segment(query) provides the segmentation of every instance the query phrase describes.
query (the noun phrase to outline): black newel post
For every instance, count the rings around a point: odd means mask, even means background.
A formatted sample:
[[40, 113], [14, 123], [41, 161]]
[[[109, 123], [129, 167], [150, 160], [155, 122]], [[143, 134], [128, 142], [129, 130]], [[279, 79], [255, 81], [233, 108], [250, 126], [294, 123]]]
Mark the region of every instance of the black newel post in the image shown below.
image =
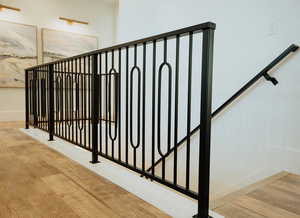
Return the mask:
[[209, 218], [209, 204], [210, 170], [210, 161], [211, 139], [211, 115], [212, 93], [212, 84], [213, 62], [213, 55], [214, 33], [214, 27], [204, 29], [203, 34], [202, 69], [201, 88], [201, 108], [200, 121], [201, 125], [200, 138], [199, 170], [199, 174], [198, 193], [198, 215], [193, 216], [199, 218]]
[[96, 164], [94, 163], [99, 163], [98, 158], [98, 133], [99, 113], [99, 75], [97, 74], [98, 70], [98, 56], [99, 55], [95, 54], [92, 57], [92, 96], [91, 94], [92, 101], [91, 110], [92, 134], [92, 159], [91, 163]]
[[48, 77], [49, 85], [48, 83], [49, 89], [49, 110], [48, 125], [49, 137], [49, 141], [53, 141], [54, 140], [53, 136], [54, 136], [54, 100], [54, 68], [53, 64], [50, 64], [49, 66]]

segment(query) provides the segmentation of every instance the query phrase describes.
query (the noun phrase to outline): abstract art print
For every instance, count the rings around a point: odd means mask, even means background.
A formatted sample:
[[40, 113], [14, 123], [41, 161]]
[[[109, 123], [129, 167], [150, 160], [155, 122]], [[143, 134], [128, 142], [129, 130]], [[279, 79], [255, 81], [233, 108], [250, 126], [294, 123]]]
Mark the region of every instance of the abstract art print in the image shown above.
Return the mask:
[[42, 29], [43, 51], [43, 62], [45, 63], [76, 55], [90, 51], [98, 49], [98, 42], [97, 37], [86, 35], [79, 34], [68, 32], [54, 30], [46, 29]]
[[0, 87], [11, 88], [17, 88], [25, 86], [24, 69], [33, 66], [37, 64], [37, 29], [35, 26], [13, 23], [5, 21], [0, 21], [0, 81]]

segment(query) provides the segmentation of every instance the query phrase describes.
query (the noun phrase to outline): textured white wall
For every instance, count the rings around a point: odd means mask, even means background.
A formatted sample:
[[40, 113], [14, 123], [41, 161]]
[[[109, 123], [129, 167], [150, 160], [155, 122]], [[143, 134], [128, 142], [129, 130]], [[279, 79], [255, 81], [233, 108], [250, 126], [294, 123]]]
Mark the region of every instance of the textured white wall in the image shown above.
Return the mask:
[[[41, 49], [41, 28], [47, 28], [84, 34], [95, 35], [99, 37], [99, 47], [106, 47], [113, 44], [115, 42], [116, 20], [116, 0], [90, 0], [86, 1], [78, 0], [26, 0], [4, 0], [0, 3], [16, 7], [21, 8], [21, 12], [17, 12], [6, 10], [0, 11], [0, 19], [8, 21], [33, 25], [38, 25], [38, 44]], [[24, 114], [24, 89], [12, 89], [0, 88], [0, 121], [20, 120], [24, 120], [25, 115]], [[61, 16], [79, 20], [88, 21], [90, 25], [83, 25], [77, 24], [69, 25], [57, 18]], [[39, 63], [41, 63], [41, 57], [42, 50], [39, 49], [40, 58]]]
[[[214, 72], [213, 91], [213, 109], [217, 108], [236, 91], [292, 43], [300, 44], [299, 14], [300, 4], [298, 0], [275, 1], [269, 0], [259, 0], [247, 1], [231, 0], [227, 1], [169, 0], [160, 1], [156, 0], [149, 1], [143, 0], [120, 0], [119, 5], [117, 36], [118, 43], [133, 40], [200, 23], [211, 21], [216, 23]], [[300, 150], [298, 133], [300, 120], [300, 90], [299, 86], [300, 52], [298, 52], [271, 73], [279, 80], [278, 86], [274, 87], [271, 83], [261, 80], [250, 90], [242, 96], [217, 118], [212, 123], [212, 187], [211, 192], [214, 197], [220, 196], [248, 184], [269, 176], [282, 170], [288, 170], [300, 174], [300, 163], [299, 158]], [[191, 152], [197, 156], [197, 144], [193, 144]], [[181, 128], [185, 129], [185, 123], [181, 123]], [[184, 174], [184, 170], [179, 173]]]

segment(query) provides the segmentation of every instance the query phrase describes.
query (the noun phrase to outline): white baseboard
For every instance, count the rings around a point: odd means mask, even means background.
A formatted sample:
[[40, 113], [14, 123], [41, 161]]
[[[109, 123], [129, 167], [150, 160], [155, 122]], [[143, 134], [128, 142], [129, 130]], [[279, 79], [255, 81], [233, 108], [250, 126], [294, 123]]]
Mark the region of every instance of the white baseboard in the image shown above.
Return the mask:
[[3, 121], [24, 121], [25, 119], [25, 111], [0, 111], [0, 122]]

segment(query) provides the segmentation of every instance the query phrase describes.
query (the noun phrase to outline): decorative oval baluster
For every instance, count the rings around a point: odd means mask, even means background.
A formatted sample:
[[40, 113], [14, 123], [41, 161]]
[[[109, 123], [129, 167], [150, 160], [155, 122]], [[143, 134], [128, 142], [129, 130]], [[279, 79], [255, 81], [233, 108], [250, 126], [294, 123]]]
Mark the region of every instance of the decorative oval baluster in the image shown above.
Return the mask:
[[83, 84], [83, 74], [79, 74], [81, 75], [78, 75], [78, 113], [77, 111], [78, 115], [78, 127], [81, 133], [82, 129], [83, 131], [84, 125], [84, 120], [82, 116], [83, 110], [83, 90], [84, 92], [83, 87], [84, 89]]
[[[108, 86], [108, 96], [109, 100], [108, 105], [108, 116], [110, 123], [113, 119], [112, 114], [112, 96], [111, 92], [112, 86], [112, 82], [111, 77], [117, 76], [117, 71], [113, 68], [109, 71], [109, 75], [106, 75], [109, 77]], [[114, 110], [115, 120], [114, 119], [115, 123], [114, 133], [112, 136], [112, 132], [111, 123], [109, 126], [109, 136], [112, 141], [115, 141], [117, 137], [117, 132], [118, 118], [118, 114], [117, 110]], [[116, 109], [117, 99], [117, 93], [114, 93], [115, 97], [114, 105], [114, 109]], [[115, 86], [117, 85], [116, 83]]]
[[66, 77], [66, 102], [67, 114], [66, 119], [68, 128], [69, 126], [70, 128], [72, 124], [71, 121], [72, 105], [71, 106], [72, 98], [72, 91], [74, 90], [71, 90], [72, 84], [70, 83], [72, 83], [70, 74], [69, 73]]
[[[131, 146], [135, 149], [137, 149], [139, 147], [140, 143], [140, 102], [141, 82], [141, 71], [139, 67], [138, 66], [134, 66], [131, 71], [130, 74], [130, 138]], [[137, 141], [136, 145], [134, 145], [133, 138], [133, 75], [135, 74], [133, 74], [135, 70], [137, 70], [138, 80], [138, 87], [137, 94], [138, 92], [137, 115]]]
[[[158, 113], [157, 118], [158, 122], [157, 127], [157, 143], [158, 151], [161, 156], [164, 156], [167, 152], [165, 154], [162, 152], [161, 145], [161, 91], [162, 75], [162, 71], [165, 65], [168, 69], [168, 114], [168, 125], [170, 125], [171, 119], [171, 112], [170, 114], [172, 103], [171, 105], [172, 91], [172, 68], [170, 64], [166, 62], [165, 62], [161, 64], [159, 68], [158, 79]], [[170, 131], [168, 131], [168, 150], [169, 150], [171, 145], [170, 138]], [[170, 127], [168, 127], [168, 130], [170, 130]]]

